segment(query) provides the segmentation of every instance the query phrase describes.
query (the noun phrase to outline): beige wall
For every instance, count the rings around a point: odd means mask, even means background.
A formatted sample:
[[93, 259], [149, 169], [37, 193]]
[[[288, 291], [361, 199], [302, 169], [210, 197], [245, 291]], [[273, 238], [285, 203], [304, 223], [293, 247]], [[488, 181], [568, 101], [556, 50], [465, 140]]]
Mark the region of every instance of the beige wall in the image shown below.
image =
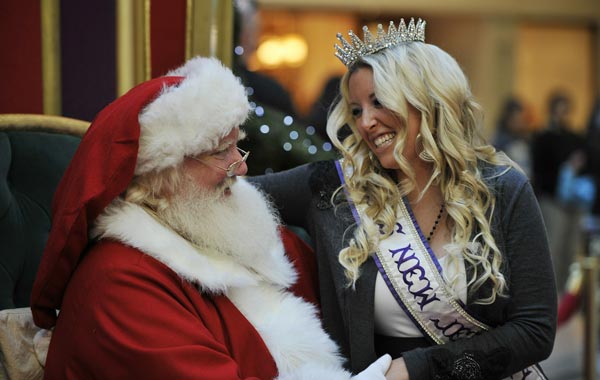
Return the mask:
[[400, 11], [431, 13], [435, 13], [448, 15], [453, 14], [507, 15], [556, 17], [563, 18], [579, 17], [586, 18], [592, 17], [600, 18], [600, 2], [596, 0], [417, 0], [285, 0], [257, 0], [260, 5], [266, 7], [274, 7], [292, 9], [321, 9], [338, 11], [383, 12], [396, 12]]
[[516, 42], [517, 58], [514, 85], [516, 93], [531, 105], [535, 124], [538, 125], [544, 122], [548, 95], [557, 90], [565, 91], [573, 100], [573, 110], [570, 121], [574, 128], [580, 130], [584, 129], [595, 96], [597, 92], [594, 59], [594, 38], [588, 27], [578, 26], [537, 24], [528, 24], [520, 27], [518, 33], [519, 37]]

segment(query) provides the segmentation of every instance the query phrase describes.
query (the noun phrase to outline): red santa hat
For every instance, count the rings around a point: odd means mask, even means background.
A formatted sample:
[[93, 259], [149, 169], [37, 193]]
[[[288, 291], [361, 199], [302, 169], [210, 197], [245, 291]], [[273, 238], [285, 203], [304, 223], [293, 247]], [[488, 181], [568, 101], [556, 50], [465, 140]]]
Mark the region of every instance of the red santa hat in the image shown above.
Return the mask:
[[244, 87], [236, 77], [216, 59], [197, 57], [166, 76], [150, 80], [137, 86], [110, 104], [97, 115], [81, 142], [54, 195], [52, 207], [52, 226], [32, 290], [31, 307], [35, 323], [42, 328], [51, 328], [56, 323], [56, 309], [60, 309], [63, 293], [88, 243], [88, 231], [94, 221], [110, 202], [126, 189], [134, 176], [175, 166], [182, 162], [185, 156], [195, 155], [214, 149], [220, 139], [244, 122], [250, 109]]

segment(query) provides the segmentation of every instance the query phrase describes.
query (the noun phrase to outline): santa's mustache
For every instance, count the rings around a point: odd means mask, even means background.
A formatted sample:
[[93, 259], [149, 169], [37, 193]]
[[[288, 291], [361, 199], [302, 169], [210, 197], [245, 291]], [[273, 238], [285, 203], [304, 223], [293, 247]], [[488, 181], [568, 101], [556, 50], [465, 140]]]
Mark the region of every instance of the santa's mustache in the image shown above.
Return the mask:
[[219, 194], [220, 193], [230, 188], [234, 185], [237, 180], [237, 177], [227, 177], [218, 185], [216, 190]]

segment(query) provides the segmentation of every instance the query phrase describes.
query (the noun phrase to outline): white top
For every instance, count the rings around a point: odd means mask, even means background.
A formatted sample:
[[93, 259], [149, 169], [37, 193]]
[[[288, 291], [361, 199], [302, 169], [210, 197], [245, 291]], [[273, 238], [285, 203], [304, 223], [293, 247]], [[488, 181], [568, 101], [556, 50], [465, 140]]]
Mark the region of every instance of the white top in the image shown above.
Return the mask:
[[[401, 306], [396, 301], [379, 271], [376, 279], [374, 304], [375, 314], [375, 333], [382, 335], [394, 337], [423, 337], [422, 332], [417, 328]], [[461, 257], [453, 263], [455, 265], [449, 265], [448, 254], [438, 259], [443, 271], [443, 277], [447, 282], [451, 281], [456, 277], [451, 287], [462, 302], [466, 302], [467, 289], [464, 259]]]

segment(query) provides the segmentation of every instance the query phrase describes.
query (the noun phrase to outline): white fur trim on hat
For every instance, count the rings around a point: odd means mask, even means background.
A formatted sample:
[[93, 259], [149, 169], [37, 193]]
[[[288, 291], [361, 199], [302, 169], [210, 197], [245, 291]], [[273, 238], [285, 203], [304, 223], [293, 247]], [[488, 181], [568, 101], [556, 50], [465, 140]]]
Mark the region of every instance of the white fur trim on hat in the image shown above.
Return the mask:
[[135, 171], [137, 175], [178, 165], [185, 157], [199, 154], [216, 148], [220, 140], [235, 128], [240, 126], [247, 118], [250, 108], [245, 89], [240, 80], [216, 58], [195, 57], [180, 68], [170, 72], [168, 76], [182, 76], [186, 78], [177, 86], [165, 87], [158, 97], [144, 108], [139, 117], [141, 131], [138, 158]]

